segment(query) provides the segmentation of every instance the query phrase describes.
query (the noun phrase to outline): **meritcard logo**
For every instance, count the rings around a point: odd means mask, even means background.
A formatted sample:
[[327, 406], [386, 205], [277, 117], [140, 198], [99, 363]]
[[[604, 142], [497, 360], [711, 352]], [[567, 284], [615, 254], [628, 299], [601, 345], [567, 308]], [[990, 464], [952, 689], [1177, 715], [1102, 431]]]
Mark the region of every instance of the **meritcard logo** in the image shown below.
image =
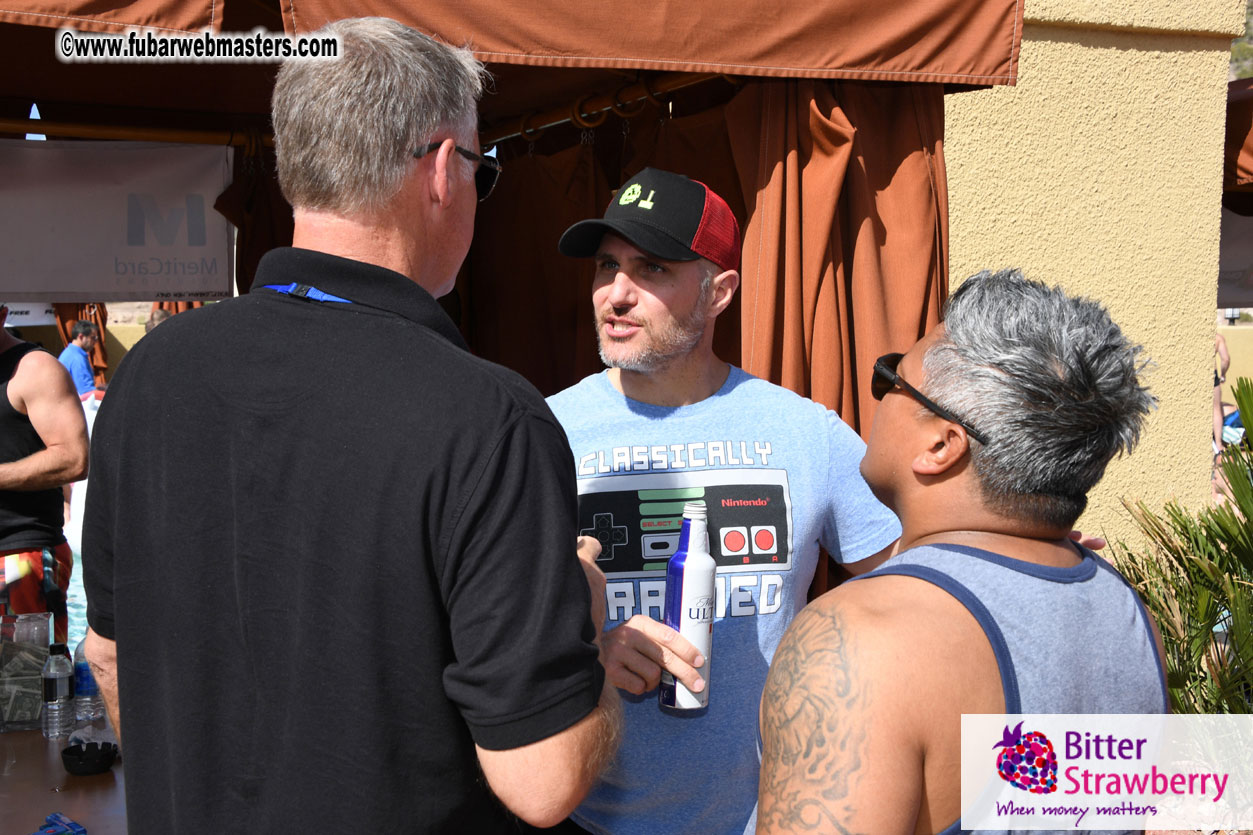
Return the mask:
[[1006, 724], [1003, 733], [1002, 740], [992, 747], [1000, 749], [996, 762], [997, 772], [1001, 779], [1022, 790], [1034, 794], [1047, 794], [1057, 791], [1057, 759], [1053, 745], [1043, 733], [1034, 730], [1022, 735], [1023, 722], [1019, 722], [1012, 732]]

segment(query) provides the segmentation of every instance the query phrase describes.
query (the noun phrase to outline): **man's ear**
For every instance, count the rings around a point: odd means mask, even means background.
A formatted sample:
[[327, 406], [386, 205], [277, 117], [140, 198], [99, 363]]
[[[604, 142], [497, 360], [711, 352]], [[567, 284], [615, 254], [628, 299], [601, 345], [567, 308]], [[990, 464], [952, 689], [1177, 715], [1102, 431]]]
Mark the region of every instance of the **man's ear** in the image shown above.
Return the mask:
[[452, 178], [456, 175], [449, 169], [453, 163], [452, 158], [455, 154], [455, 142], [451, 139], [446, 139], [441, 142], [439, 147], [432, 156], [430, 172], [428, 182], [428, 192], [430, 200], [444, 206], [448, 205], [452, 194]]
[[740, 277], [737, 270], [727, 270], [711, 278], [710, 311], [710, 316], [717, 316], [729, 306], [740, 283]]
[[916, 455], [912, 463], [912, 471], [919, 475], [938, 476], [946, 473], [960, 462], [969, 450], [969, 440], [965, 429], [954, 423], [935, 416], [928, 424], [927, 432], [931, 433], [928, 448]]

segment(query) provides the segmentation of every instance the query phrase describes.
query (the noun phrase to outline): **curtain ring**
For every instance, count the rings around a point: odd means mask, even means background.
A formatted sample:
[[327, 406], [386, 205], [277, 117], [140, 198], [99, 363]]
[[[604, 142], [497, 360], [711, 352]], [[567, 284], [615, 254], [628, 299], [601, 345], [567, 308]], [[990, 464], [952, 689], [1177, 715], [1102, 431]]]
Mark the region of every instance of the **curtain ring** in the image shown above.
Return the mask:
[[623, 87], [612, 94], [612, 100], [610, 108], [614, 114], [624, 119], [629, 119], [639, 115], [647, 108], [647, 101], [642, 101], [634, 111], [628, 111], [626, 105], [622, 104], [619, 98], [619, 94], [629, 88]]
[[604, 123], [608, 116], [608, 111], [600, 111], [598, 119], [583, 113], [582, 106], [585, 102], [592, 98], [594, 94], [590, 94], [576, 101], [571, 110], [571, 121], [581, 128], [590, 129], [597, 127]]
[[532, 143], [539, 139], [544, 134], [544, 129], [530, 127], [530, 123], [532, 118], [538, 115], [538, 112], [533, 112], [522, 119], [520, 123], [520, 135]]
[[651, 89], [647, 76], [641, 76], [640, 83], [642, 85], [646, 99], [655, 106], [660, 109], [665, 109], [664, 104]]

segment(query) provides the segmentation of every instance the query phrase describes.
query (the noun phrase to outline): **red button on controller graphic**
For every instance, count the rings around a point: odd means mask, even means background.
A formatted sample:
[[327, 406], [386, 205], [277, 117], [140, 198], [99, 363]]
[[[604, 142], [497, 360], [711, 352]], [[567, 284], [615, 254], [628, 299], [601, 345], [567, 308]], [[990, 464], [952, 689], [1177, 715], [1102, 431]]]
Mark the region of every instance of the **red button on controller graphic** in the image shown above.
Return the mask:
[[756, 554], [771, 554], [777, 552], [777, 538], [775, 526], [754, 526], [752, 529], [752, 538], [753, 552]]
[[736, 556], [747, 553], [749, 548], [748, 529], [743, 526], [722, 528], [720, 532], [722, 555], [727, 556]]

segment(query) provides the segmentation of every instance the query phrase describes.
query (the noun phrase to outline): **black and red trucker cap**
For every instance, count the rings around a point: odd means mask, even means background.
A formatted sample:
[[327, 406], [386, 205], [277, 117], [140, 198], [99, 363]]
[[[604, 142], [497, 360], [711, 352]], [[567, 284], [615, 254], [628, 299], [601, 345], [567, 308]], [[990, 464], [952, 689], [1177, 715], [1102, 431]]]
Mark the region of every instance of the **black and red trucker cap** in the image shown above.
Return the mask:
[[735, 270], [739, 268], [741, 248], [738, 224], [726, 202], [704, 184], [681, 175], [653, 168], [645, 168], [620, 188], [605, 211], [603, 219], [589, 219], [574, 224], [564, 232], [557, 247], [564, 255], [575, 257], [591, 257], [595, 255], [604, 233], [612, 232], [642, 250], [660, 259], [674, 261], [691, 261], [704, 257], [724, 270]]

